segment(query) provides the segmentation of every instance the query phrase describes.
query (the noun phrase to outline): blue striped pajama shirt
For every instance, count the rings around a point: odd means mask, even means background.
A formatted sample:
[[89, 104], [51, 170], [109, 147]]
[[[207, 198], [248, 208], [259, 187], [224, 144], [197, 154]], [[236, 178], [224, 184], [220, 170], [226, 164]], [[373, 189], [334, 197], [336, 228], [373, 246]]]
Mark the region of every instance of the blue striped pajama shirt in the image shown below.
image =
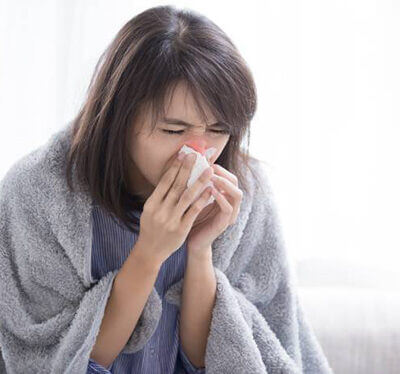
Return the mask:
[[[205, 368], [198, 368], [193, 365], [183, 351], [179, 338], [179, 306], [166, 302], [164, 295], [169, 286], [183, 277], [187, 258], [186, 242], [177, 250], [162, 264], [155, 283], [155, 287], [162, 301], [162, 315], [156, 330], [142, 350], [131, 354], [120, 353], [109, 367], [105, 368], [89, 358], [87, 373], [111, 373], [122, 374], [126, 373], [143, 374], [205, 374]], [[121, 224], [121, 226], [115, 223], [111, 216], [98, 206], [94, 204], [92, 212], [93, 234], [91, 262], [91, 271], [93, 282], [97, 281], [107, 273], [121, 267], [134, 246], [138, 236], [138, 232], [131, 232]], [[133, 210], [133, 214], [140, 218], [141, 210]]]

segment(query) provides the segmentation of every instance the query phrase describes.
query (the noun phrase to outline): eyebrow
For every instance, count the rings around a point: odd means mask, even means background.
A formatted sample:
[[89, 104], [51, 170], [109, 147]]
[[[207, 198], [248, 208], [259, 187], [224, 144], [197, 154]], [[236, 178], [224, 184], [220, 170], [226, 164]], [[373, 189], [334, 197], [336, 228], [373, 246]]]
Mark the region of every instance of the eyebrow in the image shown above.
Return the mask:
[[[180, 125], [188, 127], [195, 127], [195, 125], [188, 123], [180, 119], [170, 118], [163, 118], [163, 122], [169, 124], [173, 124]], [[223, 125], [219, 122], [215, 122], [215, 123], [208, 125], [207, 127], [215, 126], [219, 126]]]

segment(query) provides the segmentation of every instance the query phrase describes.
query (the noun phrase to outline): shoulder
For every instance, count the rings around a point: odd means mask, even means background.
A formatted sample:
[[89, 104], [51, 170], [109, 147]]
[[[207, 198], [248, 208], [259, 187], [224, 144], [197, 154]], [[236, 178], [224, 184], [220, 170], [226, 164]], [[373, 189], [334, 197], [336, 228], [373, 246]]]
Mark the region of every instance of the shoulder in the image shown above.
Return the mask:
[[279, 210], [277, 205], [276, 196], [271, 180], [270, 175], [271, 168], [268, 162], [250, 156], [249, 161], [249, 173], [248, 177], [251, 182], [252, 190], [249, 199], [246, 203], [250, 206], [250, 216], [257, 217], [258, 225], [270, 225], [267, 229], [268, 232], [278, 230], [278, 226], [280, 226], [280, 221]]
[[256, 157], [249, 155], [248, 163], [248, 167], [246, 170], [247, 178], [251, 183], [253, 187], [254, 196], [267, 195], [272, 195], [272, 191], [270, 179], [269, 174], [269, 166], [267, 162], [256, 158]]
[[3, 177], [0, 181], [0, 201], [6, 201], [9, 207], [15, 207], [23, 205], [27, 208], [37, 206], [41, 204], [54, 186], [54, 181], [61, 175], [62, 167], [62, 152], [65, 151], [65, 138], [67, 127], [51, 135], [46, 143], [34, 149], [15, 161], [8, 169]]

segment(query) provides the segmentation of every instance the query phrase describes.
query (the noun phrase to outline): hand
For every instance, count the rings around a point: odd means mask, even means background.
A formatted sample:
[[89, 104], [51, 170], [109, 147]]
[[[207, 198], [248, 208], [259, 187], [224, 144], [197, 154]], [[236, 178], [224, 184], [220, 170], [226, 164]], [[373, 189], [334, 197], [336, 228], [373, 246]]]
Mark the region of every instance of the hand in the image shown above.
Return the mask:
[[[203, 251], [211, 247], [213, 241], [230, 225], [236, 222], [242, 199], [243, 193], [238, 187], [238, 180], [236, 176], [218, 164], [213, 164], [214, 175], [211, 179], [216, 187], [217, 191], [212, 193], [216, 200], [211, 204], [205, 207], [194, 224], [188, 236], [188, 243], [187, 241], [188, 252], [197, 256], [201, 256]], [[204, 221], [204, 217], [208, 217], [209, 214], [210, 218]]]
[[196, 218], [205, 205], [211, 195], [210, 189], [206, 188], [197, 199], [194, 198], [209, 180], [212, 174], [212, 167], [207, 168], [194, 184], [187, 188], [187, 182], [194, 164], [195, 159], [192, 154], [182, 160], [175, 159], [170, 168], [164, 173], [155, 189], [146, 201], [143, 207], [140, 222], [140, 230], [138, 240], [142, 245], [138, 247], [143, 249], [145, 255], [162, 263], [167, 258], [183, 244]]

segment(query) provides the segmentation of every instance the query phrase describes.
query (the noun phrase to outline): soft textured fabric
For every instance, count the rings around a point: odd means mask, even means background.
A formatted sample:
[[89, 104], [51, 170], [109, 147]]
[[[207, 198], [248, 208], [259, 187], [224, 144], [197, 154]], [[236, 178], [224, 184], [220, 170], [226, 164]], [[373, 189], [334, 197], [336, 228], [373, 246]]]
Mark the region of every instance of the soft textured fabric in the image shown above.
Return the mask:
[[[89, 359], [88, 373], [116, 373], [121, 374], [125, 373], [146, 374], [177, 374], [181, 373], [196, 374], [204, 374], [206, 369], [195, 367], [184, 353], [179, 338], [179, 309], [176, 305], [166, 302], [164, 295], [169, 286], [183, 277], [186, 265], [187, 253], [186, 240], [183, 245], [164, 261], [160, 268], [155, 284], [155, 288], [162, 301], [162, 313], [161, 318], [154, 333], [143, 349], [131, 354], [119, 354], [112, 364], [106, 368], [93, 360]], [[115, 269], [120, 269], [136, 243], [139, 231], [132, 232], [121, 224], [117, 224], [113, 218], [99, 206], [95, 205], [92, 211], [92, 219], [93, 233], [91, 263], [92, 283], [96, 282], [109, 272]], [[141, 210], [134, 210], [130, 213], [140, 219]]]
[[[107, 301], [118, 269], [111, 270], [96, 283], [90, 283], [90, 251], [92, 239], [91, 214], [93, 200], [84, 186], [73, 192], [68, 189], [65, 176], [65, 159], [71, 140], [71, 124], [56, 133], [45, 144], [18, 160], [8, 171], [0, 183], [0, 344], [8, 373], [86, 373], [90, 354], [100, 327]], [[215, 239], [212, 245], [212, 258], [217, 284], [216, 297], [206, 349], [205, 362], [206, 372], [211, 374], [236, 373], [251, 374], [333, 373], [303, 311], [297, 292], [293, 268], [288, 260], [273, 196], [265, 170], [259, 161], [251, 161], [263, 185], [256, 185], [252, 173], [247, 174], [250, 191], [244, 194], [237, 220]], [[162, 302], [154, 286], [137, 324], [122, 352], [133, 353], [142, 349], [154, 333], [162, 314]], [[180, 306], [182, 279], [169, 287], [165, 294], [166, 301]]]

